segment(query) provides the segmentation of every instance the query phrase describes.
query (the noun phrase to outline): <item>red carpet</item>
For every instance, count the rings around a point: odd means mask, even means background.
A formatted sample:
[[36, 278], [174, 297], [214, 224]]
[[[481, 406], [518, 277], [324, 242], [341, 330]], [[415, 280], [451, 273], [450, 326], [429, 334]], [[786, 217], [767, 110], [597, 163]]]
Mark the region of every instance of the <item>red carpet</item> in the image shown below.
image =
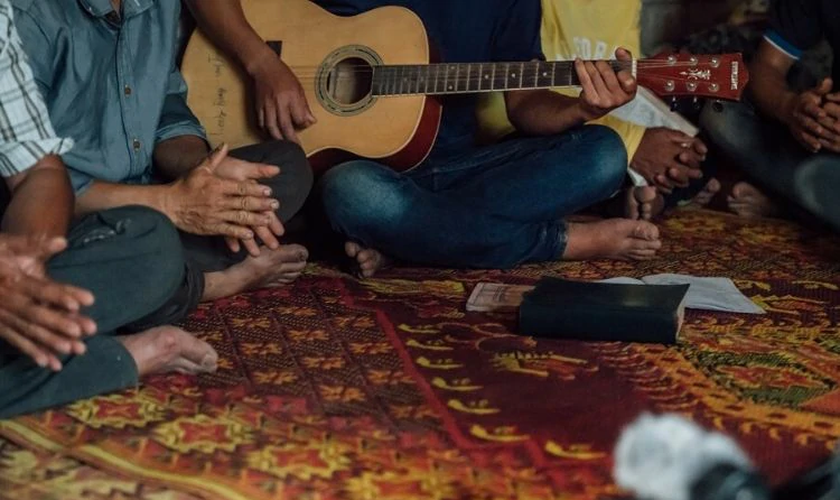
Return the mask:
[[[611, 453], [619, 431], [642, 411], [677, 412], [734, 436], [776, 482], [830, 454], [840, 428], [840, 241], [779, 222], [751, 223], [714, 212], [681, 212], [664, 223], [664, 257], [644, 265], [605, 262], [532, 266], [510, 272], [399, 269], [362, 283], [323, 266], [314, 266], [294, 287], [241, 296], [202, 307], [186, 325], [220, 350], [221, 370], [208, 377], [167, 376], [150, 379], [138, 390], [79, 402], [66, 408], [0, 423], [0, 497], [12, 499], [339, 499], [596, 499], [620, 494], [611, 482]], [[670, 272], [733, 277], [744, 292], [769, 311], [764, 317], [690, 312], [678, 347], [560, 342], [513, 336], [511, 318], [464, 312], [464, 301], [474, 285], [482, 279], [525, 284], [544, 274], [586, 279]]]

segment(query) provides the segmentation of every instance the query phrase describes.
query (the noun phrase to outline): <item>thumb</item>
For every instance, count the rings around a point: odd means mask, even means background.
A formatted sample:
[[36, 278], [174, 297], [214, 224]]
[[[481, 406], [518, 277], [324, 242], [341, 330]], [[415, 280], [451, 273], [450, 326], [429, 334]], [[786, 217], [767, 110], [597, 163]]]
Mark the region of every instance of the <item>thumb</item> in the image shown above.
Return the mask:
[[216, 148], [216, 149], [212, 151], [208, 158], [205, 161], [206, 165], [205, 166], [212, 171], [216, 171], [215, 170], [227, 156], [229, 151], [229, 147], [227, 143], [223, 143]]
[[632, 54], [626, 49], [622, 47], [620, 47], [616, 50], [615, 55], [617, 60], [622, 61], [631, 61], [632, 59]]
[[814, 90], [819, 96], [824, 96], [830, 93], [833, 87], [833, 82], [831, 78], [824, 78], [820, 83]]

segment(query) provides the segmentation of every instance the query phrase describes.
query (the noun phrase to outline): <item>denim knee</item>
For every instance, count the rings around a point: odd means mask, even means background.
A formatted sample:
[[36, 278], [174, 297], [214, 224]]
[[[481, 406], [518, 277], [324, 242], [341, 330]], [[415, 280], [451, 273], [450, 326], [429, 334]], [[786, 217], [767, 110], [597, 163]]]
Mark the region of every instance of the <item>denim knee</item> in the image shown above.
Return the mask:
[[580, 130], [581, 140], [586, 144], [591, 145], [587, 155], [588, 159], [587, 172], [591, 179], [592, 184], [601, 188], [601, 194], [604, 199], [619, 190], [624, 181], [627, 174], [628, 158], [626, 147], [619, 134], [609, 127], [598, 125], [587, 125]]
[[374, 162], [361, 160], [344, 163], [330, 170], [319, 181], [319, 192], [324, 209], [334, 229], [364, 243], [369, 235], [385, 228], [399, 228], [406, 211], [411, 208], [401, 188], [409, 181], [387, 168]]

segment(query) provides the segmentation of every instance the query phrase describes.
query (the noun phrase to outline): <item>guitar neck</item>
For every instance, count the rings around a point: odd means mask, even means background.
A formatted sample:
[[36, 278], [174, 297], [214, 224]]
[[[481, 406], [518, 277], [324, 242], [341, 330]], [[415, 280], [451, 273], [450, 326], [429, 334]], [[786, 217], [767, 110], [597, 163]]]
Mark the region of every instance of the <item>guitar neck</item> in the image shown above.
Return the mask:
[[[529, 62], [483, 63], [459, 63], [416, 65], [390, 65], [374, 66], [372, 76], [372, 92], [374, 96], [435, 95], [460, 94], [575, 86], [580, 84], [573, 61], [533, 61]], [[631, 69], [635, 75], [636, 62], [629, 63], [612, 60], [607, 62], [617, 71], [623, 69]]]

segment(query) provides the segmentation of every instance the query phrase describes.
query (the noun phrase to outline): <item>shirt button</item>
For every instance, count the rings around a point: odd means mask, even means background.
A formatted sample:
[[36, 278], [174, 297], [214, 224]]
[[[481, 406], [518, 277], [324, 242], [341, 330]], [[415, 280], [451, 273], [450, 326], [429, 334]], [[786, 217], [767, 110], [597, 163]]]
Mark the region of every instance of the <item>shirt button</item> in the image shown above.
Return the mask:
[[133, 142], [133, 147], [135, 151], [139, 151], [141, 148], [141, 143], [138, 139], [134, 139]]
[[129, 85], [125, 85], [124, 89], [124, 93], [126, 96], [130, 96], [132, 93], [132, 89]]

